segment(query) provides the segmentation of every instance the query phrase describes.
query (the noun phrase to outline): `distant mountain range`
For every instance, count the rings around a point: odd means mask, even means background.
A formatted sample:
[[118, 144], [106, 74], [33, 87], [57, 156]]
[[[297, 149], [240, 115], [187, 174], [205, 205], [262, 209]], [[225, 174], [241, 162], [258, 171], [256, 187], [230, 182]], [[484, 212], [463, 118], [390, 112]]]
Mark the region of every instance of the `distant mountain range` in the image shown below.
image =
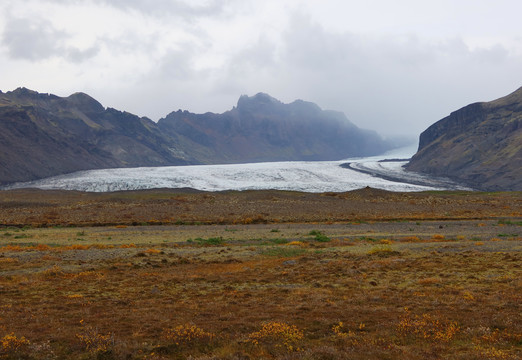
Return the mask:
[[522, 191], [522, 87], [512, 94], [494, 101], [488, 102], [474, 103], [452, 113], [447, 117], [437, 122], [431, 126], [420, 135], [419, 148], [407, 166], [408, 170], [439, 176], [445, 176], [464, 183], [481, 190], [513, 190]]
[[322, 110], [315, 104], [299, 100], [289, 104], [284, 104], [266, 94], [260, 93], [252, 97], [241, 96], [236, 107], [222, 114], [195, 114], [184, 111], [173, 112], [157, 123], [152, 120], [110, 108], [104, 108], [98, 101], [81, 92], [65, 97], [38, 93], [21, 87], [11, 92], [0, 93], [0, 184], [32, 180], [81, 170], [123, 167], [229, 163], [294, 160], [336, 160], [354, 156], [367, 156], [379, 154], [393, 147], [374, 132], [360, 129], [350, 122], [343, 113]]
[[228, 163], [297, 160], [338, 160], [353, 156], [364, 156], [380, 154], [391, 147], [376, 132], [360, 129], [349, 121], [343, 113], [323, 110], [314, 103], [297, 100], [287, 105], [262, 92], [252, 97], [241, 95], [235, 108], [222, 114], [207, 113], [203, 114], [195, 114], [185, 111], [173, 112], [158, 122], [158, 128], [176, 140], [185, 149], [191, 149], [191, 155], [205, 163]]

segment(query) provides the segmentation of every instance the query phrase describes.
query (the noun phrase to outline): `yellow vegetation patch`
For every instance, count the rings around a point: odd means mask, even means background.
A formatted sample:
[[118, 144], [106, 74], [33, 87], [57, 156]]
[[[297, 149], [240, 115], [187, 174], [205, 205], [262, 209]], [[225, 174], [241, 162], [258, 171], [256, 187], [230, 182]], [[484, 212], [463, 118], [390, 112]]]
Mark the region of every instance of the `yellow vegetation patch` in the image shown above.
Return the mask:
[[34, 250], [41, 251], [47, 251], [51, 250], [51, 247], [46, 244], [39, 244], [34, 247]]
[[105, 335], [101, 333], [96, 329], [90, 326], [86, 326], [82, 319], [80, 322], [83, 327], [83, 331], [76, 334], [76, 337], [79, 341], [82, 347], [86, 350], [92, 353], [100, 353], [108, 351], [110, 347], [114, 345], [114, 335], [111, 333], [105, 334]]
[[133, 243], [129, 243], [131, 244], [124, 244], [120, 245], [120, 248], [134, 248], [138, 247]]
[[90, 247], [90, 245], [74, 244], [73, 245], [65, 246], [59, 248], [59, 250], [88, 250]]
[[68, 297], [66, 298], [73, 299], [80, 299], [84, 297], [82, 294], [71, 294], [66, 296]]
[[101, 244], [92, 244], [88, 247], [96, 249], [111, 249], [115, 247], [113, 245]]
[[408, 309], [405, 309], [405, 313], [401, 317], [397, 326], [397, 330], [400, 336], [405, 337], [411, 336], [415, 338], [436, 342], [447, 342], [453, 339], [460, 329], [457, 322], [440, 320], [429, 314], [416, 315], [412, 315]]
[[148, 254], [157, 254], [161, 253], [161, 250], [150, 248], [144, 251], [144, 252]]
[[287, 245], [294, 246], [307, 247], [308, 245], [308, 244], [301, 241], [292, 241], [286, 244]]
[[474, 301], [475, 299], [475, 298], [471, 292], [469, 291], [465, 291], [462, 293], [462, 297], [467, 301]]
[[379, 245], [381, 246], [376, 246], [370, 249], [367, 253], [368, 255], [387, 256], [396, 253], [391, 247], [390, 245]]
[[428, 285], [439, 284], [441, 281], [441, 279], [437, 277], [429, 277], [427, 278], [423, 278], [418, 280], [418, 283], [421, 285]]
[[186, 325], [181, 325], [171, 328], [165, 329], [163, 333], [163, 337], [167, 340], [179, 346], [182, 345], [189, 345], [195, 342], [208, 342], [212, 340], [215, 336], [215, 334], [206, 331], [200, 328], [195, 325], [185, 324]]
[[13, 333], [9, 333], [11, 334], [6, 335], [0, 340], [1, 342], [0, 355], [9, 355], [15, 353], [22, 348], [28, 346], [31, 342], [24, 337], [18, 337]]
[[341, 338], [354, 337], [355, 335], [356, 334], [352, 331], [348, 330], [347, 333], [344, 329], [344, 325], [343, 322], [339, 322], [339, 323], [332, 326], [332, 330], [335, 336]]
[[13, 258], [8, 257], [6, 258], [0, 258], [0, 264], [4, 263], [9, 264], [17, 263], [20, 260]]
[[303, 336], [303, 332], [294, 325], [290, 325], [283, 322], [270, 322], [263, 324], [262, 328], [258, 331], [250, 333], [248, 336], [250, 342], [255, 345], [266, 345], [273, 346], [277, 348], [284, 348], [289, 351], [299, 351], [298, 345]]
[[22, 247], [18, 245], [5, 245], [7, 246], [0, 247], [0, 252], [19, 252], [24, 251], [27, 249], [24, 247]]

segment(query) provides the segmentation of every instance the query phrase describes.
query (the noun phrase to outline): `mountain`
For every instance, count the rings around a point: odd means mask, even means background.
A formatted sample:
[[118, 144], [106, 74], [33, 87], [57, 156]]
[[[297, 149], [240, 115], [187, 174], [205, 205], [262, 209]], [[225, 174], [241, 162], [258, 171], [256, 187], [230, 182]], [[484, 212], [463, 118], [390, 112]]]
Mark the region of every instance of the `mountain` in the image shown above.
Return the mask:
[[164, 136], [153, 121], [110, 108], [106, 109], [98, 102], [86, 94], [77, 93], [65, 98], [46, 94], [42, 94], [23, 88], [14, 91], [0, 94], [0, 184], [21, 181], [27, 181], [82, 170], [101, 168], [145, 166], [178, 165], [195, 162], [174, 146], [169, 137]]
[[438, 176], [445, 176], [465, 183], [474, 188], [487, 191], [502, 190], [522, 191], [522, 87], [505, 97], [489, 102], [474, 103], [452, 113], [447, 117], [437, 122], [431, 126], [420, 135], [419, 148], [417, 152], [406, 166], [407, 170], [420, 172]]
[[173, 112], [158, 122], [158, 127], [165, 133], [175, 138], [186, 148], [190, 148], [193, 156], [203, 163], [226, 163], [297, 160], [337, 160], [353, 156], [365, 156], [379, 154], [390, 148], [375, 132], [360, 129], [350, 122], [343, 113], [323, 110], [314, 103], [298, 100], [286, 105], [263, 92], [251, 97], [244, 95], [239, 98], [236, 107], [222, 114], [207, 113], [203, 114], [195, 114], [185, 111]]
[[0, 93], [0, 185], [20, 181], [28, 181], [81, 170], [124, 167], [156, 166], [290, 160], [334, 160], [348, 157], [378, 154], [390, 148], [375, 132], [360, 129], [348, 121], [342, 113], [322, 110], [315, 104], [299, 100], [289, 104], [284, 104], [262, 92], [252, 97], [241, 96], [236, 107], [222, 114], [207, 113], [199, 115], [183, 111], [173, 112], [157, 123], [147, 118], [109, 108], [104, 108], [98, 101], [83, 93], [76, 93], [67, 97], [43, 94], [20, 87], [12, 92]]

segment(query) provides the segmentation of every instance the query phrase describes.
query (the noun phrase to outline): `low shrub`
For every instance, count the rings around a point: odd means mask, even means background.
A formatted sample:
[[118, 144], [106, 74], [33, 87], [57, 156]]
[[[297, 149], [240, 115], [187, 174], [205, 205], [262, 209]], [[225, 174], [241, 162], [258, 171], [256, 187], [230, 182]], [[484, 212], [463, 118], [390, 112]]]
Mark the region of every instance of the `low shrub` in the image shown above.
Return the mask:
[[375, 246], [370, 249], [367, 253], [369, 255], [383, 257], [385, 257], [393, 255], [397, 255], [400, 253], [399, 252], [392, 249], [391, 246], [387, 245], [382, 245], [378, 246]]
[[215, 338], [215, 334], [206, 331], [200, 328], [195, 325], [186, 324], [184, 325], [180, 325], [173, 328], [168, 328], [163, 331], [163, 336], [167, 341], [171, 342], [177, 346], [193, 346], [196, 344], [203, 345], [208, 344]]
[[224, 243], [224, 239], [221, 237], [214, 237], [206, 239], [200, 238], [196, 238], [195, 241], [202, 245], [206, 245], [213, 246], [221, 245]]
[[[109, 351], [110, 347], [114, 346], [114, 334], [110, 333], [103, 335], [96, 329], [90, 326], [85, 326], [82, 332], [76, 334], [76, 338], [80, 341], [81, 346], [86, 350], [92, 353], [103, 353]], [[83, 320], [81, 323], [83, 324]]]
[[283, 322], [269, 322], [264, 324], [259, 331], [253, 332], [248, 335], [248, 341], [257, 346], [263, 345], [269, 347], [273, 347], [276, 349], [284, 349], [288, 351], [299, 351], [300, 349], [298, 346], [303, 337], [303, 332], [294, 325], [290, 325]]
[[405, 309], [405, 314], [401, 317], [397, 326], [397, 331], [401, 337], [411, 337], [418, 339], [427, 340], [431, 342], [448, 342], [452, 340], [459, 331], [459, 327], [456, 322], [439, 320], [428, 314], [416, 315], [412, 315], [408, 309]]
[[0, 339], [0, 357], [6, 356], [13, 355], [21, 351], [29, 345], [31, 342], [24, 337], [18, 337], [13, 333], [11, 333], [6, 335]]
[[313, 230], [309, 232], [309, 235], [314, 236], [314, 240], [320, 242], [329, 242], [331, 239], [327, 236], [325, 235], [321, 232], [317, 230]]

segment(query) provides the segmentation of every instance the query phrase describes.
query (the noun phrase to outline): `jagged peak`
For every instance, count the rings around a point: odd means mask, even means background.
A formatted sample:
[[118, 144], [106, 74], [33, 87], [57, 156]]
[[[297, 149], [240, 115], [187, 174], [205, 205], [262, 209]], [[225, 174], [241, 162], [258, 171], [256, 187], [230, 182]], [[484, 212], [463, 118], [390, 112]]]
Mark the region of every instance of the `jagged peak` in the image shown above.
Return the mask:
[[238, 101], [237, 106], [239, 108], [246, 105], [247, 106], [252, 104], [261, 105], [267, 105], [271, 104], [276, 105], [280, 105], [283, 103], [282, 102], [266, 93], [260, 92], [255, 95], [250, 97], [251, 96], [245, 95], [241, 95]]
[[88, 98], [92, 98], [91, 96], [83, 92], [76, 92], [72, 94], [68, 97], [70, 98], [73, 97], [77, 97], [81, 98], [83, 97]]
[[277, 99], [273, 97], [268, 94], [263, 92], [260, 92], [258, 93], [252, 97], [254, 99], [260, 101], [267, 101], [280, 103], [281, 102]]
[[94, 98], [87, 94], [82, 92], [76, 92], [67, 97], [70, 101], [71, 100], [83, 102], [90, 102], [94, 101], [98, 102], [98, 101], [94, 99]]
[[46, 93], [40, 93], [36, 91], [29, 89], [25, 87], [19, 87], [12, 91], [8, 91], [5, 95], [9, 97], [19, 99], [22, 101], [25, 101], [22, 99], [33, 101], [37, 100], [38, 101], [43, 101], [45, 102], [49, 100], [53, 100], [58, 98], [57, 96], [52, 94]]
[[9, 93], [11, 93], [15, 95], [40, 95], [37, 91], [31, 90], [25, 87], [19, 87], [14, 90]]
[[298, 99], [289, 104], [295, 108], [306, 109], [307, 111], [311, 111], [318, 112], [322, 111], [321, 107], [316, 104], [312, 102], [307, 101], [300, 99]]
[[81, 92], [75, 92], [66, 99], [79, 108], [83, 110], [99, 111], [103, 111], [104, 107], [95, 99], [89, 95], [85, 93]]

